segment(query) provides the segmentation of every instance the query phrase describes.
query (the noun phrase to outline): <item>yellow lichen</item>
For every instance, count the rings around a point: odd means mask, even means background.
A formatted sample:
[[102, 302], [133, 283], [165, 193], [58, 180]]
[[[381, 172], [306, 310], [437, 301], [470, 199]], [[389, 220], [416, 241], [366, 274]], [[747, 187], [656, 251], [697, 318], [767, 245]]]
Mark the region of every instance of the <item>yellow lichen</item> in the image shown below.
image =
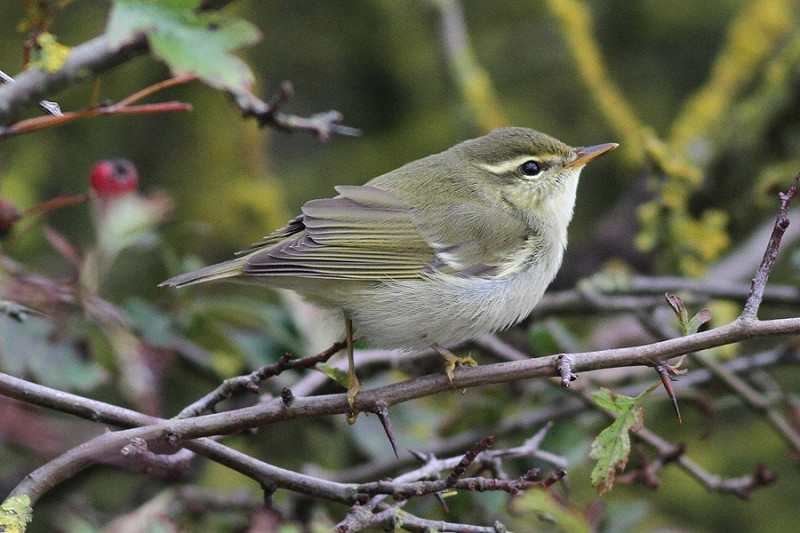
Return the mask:
[[551, 0], [547, 3], [551, 11], [561, 22], [564, 36], [575, 60], [580, 74], [598, 107], [610, 126], [616, 131], [626, 148], [624, 155], [634, 164], [643, 164], [642, 138], [645, 133], [644, 127], [626, 99], [610, 77], [604, 65], [602, 53], [598, 44], [593, 35], [590, 13], [585, 4], [576, 0]]
[[706, 136], [725, 116], [735, 99], [759, 71], [758, 67], [774, 50], [792, 27], [792, 2], [788, 0], [759, 0], [749, 4], [730, 25], [727, 39], [713, 66], [707, 83], [687, 100], [672, 129], [670, 144], [678, 150], [685, 150], [694, 139]]
[[7, 498], [0, 506], [0, 531], [7, 533], [23, 533], [32, 519], [32, 510], [30, 497], [24, 494]]
[[38, 48], [35, 59], [28, 66], [39, 67], [49, 72], [53, 72], [57, 71], [62, 67], [70, 52], [70, 48], [59, 43], [54, 35], [48, 32], [43, 32], [37, 36], [36, 41]]

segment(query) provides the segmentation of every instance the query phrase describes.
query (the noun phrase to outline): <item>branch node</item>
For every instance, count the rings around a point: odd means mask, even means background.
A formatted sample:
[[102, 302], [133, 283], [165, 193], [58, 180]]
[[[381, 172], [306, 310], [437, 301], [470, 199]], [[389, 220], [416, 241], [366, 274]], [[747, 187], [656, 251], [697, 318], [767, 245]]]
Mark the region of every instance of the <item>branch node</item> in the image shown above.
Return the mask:
[[163, 439], [165, 443], [174, 448], [178, 447], [180, 443], [180, 437], [175, 433], [169, 430]]
[[307, 131], [315, 134], [321, 142], [326, 142], [335, 134], [346, 136], [358, 136], [362, 133], [358, 129], [342, 125], [343, 116], [340, 112], [333, 110], [315, 114], [309, 117], [303, 117], [282, 112], [281, 110], [295, 93], [291, 81], [283, 81], [280, 86], [277, 93], [265, 102], [251, 95], [244, 97], [237, 98], [236, 103], [244, 117], [254, 117], [260, 128], [269, 125], [286, 132]]
[[668, 452], [661, 455], [660, 458], [663, 464], [667, 464], [671, 462], [677, 461], [681, 456], [683, 456], [686, 450], [686, 443], [677, 443]]
[[131, 439], [128, 443], [120, 449], [120, 454], [124, 456], [144, 455], [149, 451], [147, 443], [144, 439], [137, 437]]
[[557, 356], [555, 366], [557, 372], [561, 378], [561, 383], [562, 387], [568, 388], [571, 382], [576, 380], [578, 376], [571, 371], [572, 360], [568, 354], [561, 354]]
[[280, 397], [283, 403], [286, 407], [290, 407], [295, 399], [294, 395], [290, 388], [286, 387], [281, 389]]

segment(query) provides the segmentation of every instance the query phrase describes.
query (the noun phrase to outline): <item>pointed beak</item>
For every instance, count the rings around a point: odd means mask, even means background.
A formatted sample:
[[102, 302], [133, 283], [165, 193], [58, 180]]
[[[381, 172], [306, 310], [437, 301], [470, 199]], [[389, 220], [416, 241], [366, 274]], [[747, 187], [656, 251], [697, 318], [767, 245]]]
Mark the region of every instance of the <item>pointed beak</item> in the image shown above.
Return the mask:
[[576, 152], [575, 159], [567, 164], [565, 168], [579, 167], [584, 165], [602, 155], [618, 147], [618, 143], [607, 143], [588, 147], [577, 148]]

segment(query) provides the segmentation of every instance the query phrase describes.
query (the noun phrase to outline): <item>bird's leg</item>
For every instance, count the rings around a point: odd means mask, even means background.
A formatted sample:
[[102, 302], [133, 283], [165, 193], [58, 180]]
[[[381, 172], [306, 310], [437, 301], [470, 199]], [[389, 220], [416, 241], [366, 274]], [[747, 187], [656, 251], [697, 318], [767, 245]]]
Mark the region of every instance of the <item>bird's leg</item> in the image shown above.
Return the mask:
[[356, 376], [353, 351], [353, 332], [352, 321], [345, 311], [345, 340], [348, 359], [348, 387], [346, 396], [350, 409], [346, 414], [348, 423], [353, 424], [357, 418], [357, 413], [353, 408], [355, 399], [361, 388], [361, 384]]
[[441, 356], [444, 361], [445, 372], [451, 384], [455, 380], [454, 370], [457, 364], [463, 365], [477, 366], [477, 362], [472, 358], [468, 356], [462, 357], [457, 356], [452, 352], [437, 343], [432, 343], [431, 347], [435, 352]]

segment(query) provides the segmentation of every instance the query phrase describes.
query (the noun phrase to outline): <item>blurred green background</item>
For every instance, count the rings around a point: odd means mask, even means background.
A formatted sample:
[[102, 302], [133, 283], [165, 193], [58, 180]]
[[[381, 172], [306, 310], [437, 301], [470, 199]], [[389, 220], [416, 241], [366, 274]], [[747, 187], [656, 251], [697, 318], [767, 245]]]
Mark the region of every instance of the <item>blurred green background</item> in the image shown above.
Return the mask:
[[[296, 93], [284, 110], [301, 116], [336, 108], [347, 124], [363, 131], [359, 138], [335, 137], [323, 144], [309, 134], [258, 129], [252, 120], [243, 120], [227, 96], [199, 83], [167, 89], [147, 101], [181, 100], [195, 107], [191, 113], [96, 118], [0, 141], [0, 195], [24, 209], [46, 199], [85, 191], [91, 166], [98, 159], [123, 156], [138, 165], [143, 192], [165, 189], [174, 201], [175, 213], [159, 233], [159, 247], [122, 255], [101, 291], [135, 317], [141, 334], [154, 336], [155, 309], [173, 309], [178, 296], [155, 285], [188, 265], [194, 255], [197, 265], [222, 260], [282, 225], [309, 199], [333, 195], [335, 184], [355, 184], [484, 132], [486, 123], [462, 92], [443, 43], [440, 12], [435, 2], [378, 0], [328, 2], [294, 1], [236, 2], [227, 10], [254, 22], [263, 31], [263, 42], [241, 53], [257, 74], [257, 94], [267, 99], [283, 80], [292, 80]], [[659, 196], [668, 164], [630, 155], [649, 147], [646, 135], [633, 147], [582, 78], [560, 20], [544, 1], [461, 1], [473, 57], [490, 81], [488, 98], [507, 124], [537, 128], [575, 146], [621, 141], [620, 149], [583, 172], [565, 267], [557, 286], [568, 287], [616, 257], [645, 273], [682, 274], [675, 238], [645, 250], [632, 246], [639, 230], [636, 206]], [[735, 104], [718, 116], [703, 143], [687, 145], [688, 158], [702, 170], [703, 182], [680, 190], [691, 217], [716, 209], [727, 216], [725, 252], [734, 251], [754, 226], [774, 217], [773, 182], [785, 189], [800, 162], [800, 29], [797, 2], [775, 2], [779, 22], [765, 29], [762, 19], [739, 42], [768, 48], [761, 61], [740, 67], [746, 79], [736, 87]], [[748, 474], [761, 459], [781, 474], [777, 485], [756, 492], [752, 502], [708, 493], [681, 472], [667, 467], [658, 491], [623, 486], [598, 499], [589, 488], [586, 472], [570, 470], [570, 495], [581, 507], [599, 499], [607, 508], [606, 530], [784, 531], [800, 495], [797, 467], [783, 446], [757, 419], [729, 406], [720, 407], [712, 436], [702, 441], [706, 421], [699, 409], [677, 430], [665, 403], [646, 418], [673, 441], [689, 440], [693, 458], [711, 471], [731, 476]], [[720, 66], [720, 53], [736, 36], [733, 24], [758, 1], [606, 1], [581, 3], [592, 16], [605, 67], [642, 124], [666, 140], [689, 99]], [[369, 445], [388, 453], [377, 427], [352, 432], [338, 420], [271, 428], [263, 449], [247, 438], [236, 439], [242, 449], [290, 468], [311, 460], [334, 470], [342, 470], [342, 453], [355, 463], [372, 455]], [[465, 397], [431, 398], [392, 412], [409, 435], [399, 437], [418, 447], [434, 436], [425, 429], [467, 413], [484, 413], [487, 424], [504, 414], [476, 393]], [[220, 374], [197, 379], [168, 363], [163, 415], [169, 416], [226, 377], [266, 361], [228, 353], [209, 365]], [[74, 46], [102, 32], [109, 3], [96, 0], [77, 0], [60, 12], [51, 30], [63, 44]], [[18, 233], [4, 251], [39, 274], [68, 277], [73, 268], [46, 243], [39, 224]], [[143, 56], [101, 77], [99, 99], [114, 101], [170, 75], [165, 65]], [[92, 492], [113, 481], [129, 485], [131, 497], [152, 496], [145, 479], [102, 469], [84, 475], [43, 502], [42, 513], [63, 513], [61, 497], [74, 504], [76, 487]], [[13, 76], [22, 69], [22, 1], [0, 4], [0, 69]], [[88, 208], [82, 204], [48, 213], [46, 222], [83, 250], [95, 241]], [[585, 414], [572, 428], [557, 425], [545, 446], [580, 462], [597, 419]], [[286, 337], [272, 343], [244, 335], [232, 341], [244, 353], [276, 353], [302, 345], [289, 339], [296, 333], [278, 306], [240, 319], [251, 325], [255, 317], [270, 314]], [[43, 458], [11, 446], [1, 453], [3, 488]], [[91, 102], [92, 86], [84, 83], [54, 97], [64, 110], [84, 108]], [[243, 480], [213, 464], [195, 477], [200, 484], [215, 480], [219, 488], [237, 488]], [[183, 321], [216, 354], [219, 331], [194, 317]], [[236, 288], [203, 288], [197, 297], [224, 293], [235, 303]], [[784, 263], [773, 280], [795, 282], [794, 268]], [[93, 504], [109, 515], [119, 503], [108, 494], [108, 502]], [[487, 495], [486, 507], [503, 506], [505, 495]], [[113, 400], [117, 395], [101, 387], [85, 393]], [[464, 516], [495, 511], [452, 506]], [[707, 238], [687, 225], [685, 241]], [[249, 290], [244, 306], [258, 306], [259, 297]], [[730, 68], [749, 51], [733, 49]], [[300, 450], [287, 450], [284, 442], [309, 443]], [[35, 530], [47, 530], [47, 519], [36, 519]], [[137, 317], [134, 302], [149, 301]], [[505, 393], [489, 388], [488, 398]], [[275, 301], [266, 290], [262, 302]]]

